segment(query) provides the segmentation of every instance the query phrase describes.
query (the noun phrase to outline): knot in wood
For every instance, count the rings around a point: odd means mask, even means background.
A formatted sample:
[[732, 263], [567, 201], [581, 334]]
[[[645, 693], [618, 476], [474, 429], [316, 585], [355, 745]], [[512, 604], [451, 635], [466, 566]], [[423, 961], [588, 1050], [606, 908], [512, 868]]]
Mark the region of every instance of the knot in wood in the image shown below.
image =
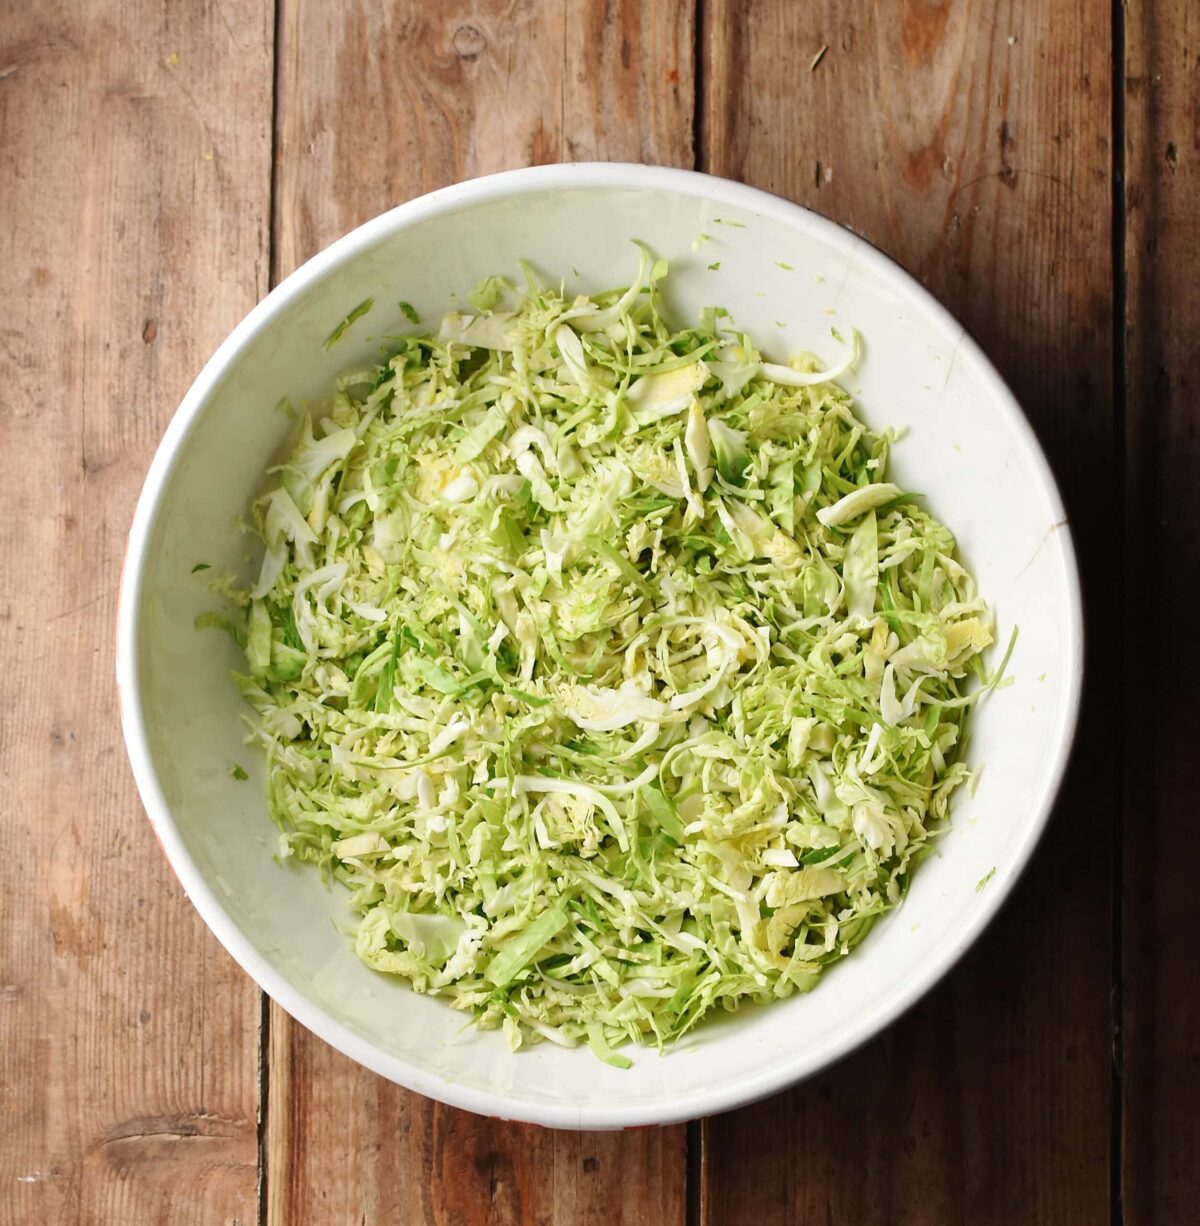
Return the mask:
[[452, 39], [452, 44], [459, 57], [468, 62], [476, 60], [486, 47], [487, 43], [484, 35], [478, 27], [469, 23], [464, 23], [455, 30]]

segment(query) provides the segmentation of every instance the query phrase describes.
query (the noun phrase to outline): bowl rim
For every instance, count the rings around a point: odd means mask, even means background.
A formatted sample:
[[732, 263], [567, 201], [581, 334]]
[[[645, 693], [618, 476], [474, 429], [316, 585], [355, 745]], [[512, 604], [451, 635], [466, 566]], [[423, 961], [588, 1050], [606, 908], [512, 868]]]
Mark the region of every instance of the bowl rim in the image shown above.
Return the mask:
[[[410, 200], [357, 227], [292, 272], [244, 317], [203, 367], [173, 415], [152, 460], [131, 522], [118, 603], [116, 671], [122, 729], [133, 775], [150, 824], [187, 897], [220, 943], [255, 983], [295, 1019], [350, 1059], [417, 1093], [472, 1112], [556, 1128], [605, 1129], [675, 1123], [749, 1104], [816, 1074], [880, 1033], [946, 976], [1000, 910], [1029, 861], [1053, 811], [1070, 759], [1081, 706], [1084, 636], [1081, 588], [1074, 545], [1059, 490], [1035, 433], [1005, 381], [967, 331], [937, 299], [897, 263], [860, 236], [805, 207], [754, 187], [695, 171], [627, 163], [583, 162], [515, 169], [460, 182]], [[621, 1105], [549, 1103], [457, 1084], [383, 1050], [335, 1019], [275, 970], [237, 925], [188, 852], [157, 777], [150, 754], [141, 697], [138, 645], [147, 553], [167, 489], [185, 443], [215, 390], [252, 341], [298, 298], [332, 271], [388, 236], [434, 217], [504, 197], [555, 190], [591, 188], [661, 191], [740, 208], [814, 234], [879, 276], [948, 330], [960, 333], [956, 360], [968, 362], [996, 392], [999, 409], [1022, 446], [1055, 516], [1068, 590], [1065, 700], [1055, 733], [1050, 771], [1023, 837], [1011, 853], [1009, 870], [986, 891], [959, 930], [938, 946], [919, 973], [850, 1023], [820, 1049], [775, 1063], [742, 1082], [666, 1100]]]

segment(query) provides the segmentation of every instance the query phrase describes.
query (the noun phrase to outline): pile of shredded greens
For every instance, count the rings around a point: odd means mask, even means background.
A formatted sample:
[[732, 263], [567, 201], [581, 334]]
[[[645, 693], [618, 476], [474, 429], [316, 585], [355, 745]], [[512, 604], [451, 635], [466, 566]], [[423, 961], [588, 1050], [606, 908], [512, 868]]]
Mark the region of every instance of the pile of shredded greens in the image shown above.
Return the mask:
[[447, 315], [437, 335], [394, 338], [382, 365], [345, 374], [318, 424], [302, 419], [290, 455], [253, 511], [266, 552], [259, 580], [243, 599], [248, 675], [238, 678], [269, 759], [269, 803], [285, 855], [311, 862], [352, 890], [358, 956], [522, 1042], [587, 1043], [603, 1059], [625, 1066], [620, 1044], [675, 1041], [712, 1010], [806, 991], [899, 900], [968, 772], [958, 756], [992, 623], [947, 529], [885, 478], [890, 437], [865, 428], [836, 379], [854, 359], [824, 373], [812, 354], [773, 366], [716, 310], [678, 333], [663, 323], [656, 289], [666, 267], [644, 252], [633, 286], [585, 298], [490, 278], [470, 295], [474, 313]]

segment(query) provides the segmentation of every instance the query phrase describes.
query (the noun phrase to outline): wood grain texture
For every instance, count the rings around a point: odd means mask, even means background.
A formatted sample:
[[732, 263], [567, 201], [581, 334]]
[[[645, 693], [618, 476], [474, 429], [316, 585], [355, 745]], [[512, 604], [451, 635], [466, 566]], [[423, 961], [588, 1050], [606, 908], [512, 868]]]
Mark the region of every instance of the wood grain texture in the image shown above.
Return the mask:
[[448, 1224], [579, 1224], [642, 1223], [654, 1226], [683, 1222], [684, 1178], [683, 1129], [657, 1129], [595, 1133], [567, 1133], [484, 1119], [413, 1094], [350, 1063], [276, 1009], [272, 1022], [268, 1171], [269, 1222]]
[[692, 0], [463, 0], [431, 6], [418, 0], [330, 5], [306, 0], [282, 0], [276, 216], [280, 273], [289, 271], [338, 236], [390, 206], [461, 179], [526, 165], [578, 160], [627, 160], [691, 166], [694, 42]]
[[129, 518], [153, 449], [182, 392], [214, 346], [266, 288], [270, 127], [270, 5], [241, 0], [235, 28], [222, 6], [100, 0], [86, 4], [4, 5], [0, 11], [0, 265], [0, 520], [6, 527], [0, 607], [0, 999], [0, 1222], [252, 1223], [256, 1217], [257, 993], [207, 932], [168, 870], [135, 796], [120, 740], [112, 657], [116, 593]]
[[[1124, 1172], [1124, 1220], [1132, 1226], [1194, 1222], [1200, 1209], [1200, 1026], [1197, 1022], [1195, 933], [1200, 929], [1200, 900], [1191, 873], [1195, 843], [1194, 736], [1187, 712], [1200, 679], [1200, 653], [1192, 646], [1199, 589], [1194, 562], [1200, 554], [1200, 507], [1195, 476], [1200, 466], [1200, 349], [1196, 341], [1200, 314], [1200, 9], [1184, 0], [1130, 3], [1126, 10], [1126, 168], [1128, 308], [1126, 321], [1127, 401], [1125, 441], [1127, 502], [1125, 573], [1139, 577], [1139, 591], [1126, 597], [1126, 699], [1140, 714], [1129, 726], [1124, 827]], [[1162, 644], [1173, 665], [1165, 672], [1145, 668], [1144, 644]]]
[[[1115, 504], [1111, 244], [1111, 52], [1109, 4], [1063, 0], [1036, 5], [907, 1], [892, 5], [709, 0], [703, 31], [706, 84], [699, 155], [704, 168], [777, 191], [853, 227], [909, 268], [960, 317], [1007, 376], [1038, 430], [1079, 523], [1084, 573], [1103, 590], [1119, 525]], [[1095, 668], [1074, 771], [1034, 864], [994, 927], [948, 981], [877, 1041], [819, 1078], [771, 1101], [706, 1123], [704, 1219], [709, 1222], [1100, 1222], [1109, 1214], [1111, 917], [1109, 894], [1118, 747], [1110, 710], [1112, 669]], [[1111, 660], [1117, 649], [1115, 612], [1097, 601], [1090, 609], [1092, 663]]]
[[[283, 275], [331, 240], [391, 205], [461, 178], [529, 164], [596, 157], [692, 165], [694, 29], [691, 3], [500, 0], [432, 6], [417, 0], [380, 5], [331, 5], [282, 0], [275, 207], [277, 275]], [[356, 1067], [274, 1008], [271, 1013], [266, 1187], [270, 1223], [376, 1221], [471, 1223], [682, 1223], [685, 1210], [686, 1129], [680, 1128], [613, 1134], [556, 1133], [488, 1120], [433, 1104]]]

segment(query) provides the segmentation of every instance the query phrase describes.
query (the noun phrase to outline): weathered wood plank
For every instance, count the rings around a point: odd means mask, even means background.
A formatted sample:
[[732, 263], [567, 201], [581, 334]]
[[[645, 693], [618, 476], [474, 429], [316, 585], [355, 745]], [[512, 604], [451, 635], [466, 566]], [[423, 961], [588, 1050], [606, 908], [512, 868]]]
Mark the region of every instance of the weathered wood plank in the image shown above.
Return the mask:
[[656, 1129], [601, 1133], [565, 1133], [484, 1119], [428, 1100], [364, 1071], [314, 1038], [278, 1009], [272, 1019], [268, 1171], [269, 1221], [435, 1223], [670, 1223], [683, 1221], [683, 1129]]
[[[703, 33], [707, 84], [701, 117], [703, 167], [775, 190], [855, 228], [907, 266], [959, 315], [1006, 374], [1037, 427], [1080, 523], [1084, 570], [1102, 592], [1117, 532], [1112, 402], [1110, 6], [1097, 0], [1033, 5], [905, 3], [878, 7], [711, 0]], [[705, 1219], [765, 1222], [1103, 1221], [1109, 1212], [1111, 919], [1109, 893], [1118, 747], [1109, 709], [1111, 668], [1096, 668], [1075, 769], [1033, 868], [994, 928], [946, 983], [879, 1040], [830, 1072], [769, 1102], [706, 1124]], [[1115, 613], [1098, 600], [1089, 611], [1093, 663], [1112, 659], [1117, 649]]]
[[[430, 4], [404, 0], [382, 7], [282, 2], [276, 217], [279, 276], [356, 224], [412, 196], [466, 177], [526, 164], [592, 158], [643, 160], [691, 165], [694, 36], [691, 4], [509, 0], [486, 4]], [[271, 1223], [306, 1221], [513, 1222], [681, 1222], [684, 1215], [685, 1129], [612, 1134], [569, 1134], [501, 1124], [433, 1104], [357, 1068], [273, 1008], [268, 1114], [267, 1196]]]
[[[1126, 704], [1138, 713], [1128, 724], [1124, 849], [1123, 961], [1124, 1141], [1123, 1199], [1126, 1222], [1141, 1225], [1193, 1221], [1200, 1205], [1200, 1036], [1195, 941], [1200, 925], [1200, 899], [1192, 879], [1195, 838], [1194, 745], [1188, 712], [1200, 677], [1200, 656], [1192, 645], [1198, 596], [1195, 561], [1200, 543], [1200, 508], [1194, 482], [1200, 463], [1200, 353], [1196, 341], [1200, 308], [1200, 9], [1184, 0], [1159, 0], [1126, 5], [1126, 166], [1128, 307], [1126, 320], [1127, 396], [1125, 443], [1127, 500], [1125, 574], [1138, 580], [1126, 593]], [[1167, 653], [1168, 668], [1147, 667], [1147, 646]]]
[[495, 0], [486, 4], [428, 4], [404, 0], [385, 5], [328, 5], [282, 0], [277, 220], [279, 272], [286, 272], [345, 232], [391, 205], [458, 180], [525, 165], [589, 159], [645, 161], [688, 166], [692, 165], [693, 21], [691, 0], [550, 0]]
[[173, 880], [139, 807], [121, 748], [112, 670], [115, 598], [128, 523], [152, 451], [183, 390], [216, 343], [267, 288], [271, 4], [178, 5], [100, 0], [86, 4], [5, 5], [0, 15], [0, 247], [0, 523], [7, 525], [0, 617], [0, 882], [0, 1222], [253, 1222], [256, 1215], [257, 991], [210, 937]]

